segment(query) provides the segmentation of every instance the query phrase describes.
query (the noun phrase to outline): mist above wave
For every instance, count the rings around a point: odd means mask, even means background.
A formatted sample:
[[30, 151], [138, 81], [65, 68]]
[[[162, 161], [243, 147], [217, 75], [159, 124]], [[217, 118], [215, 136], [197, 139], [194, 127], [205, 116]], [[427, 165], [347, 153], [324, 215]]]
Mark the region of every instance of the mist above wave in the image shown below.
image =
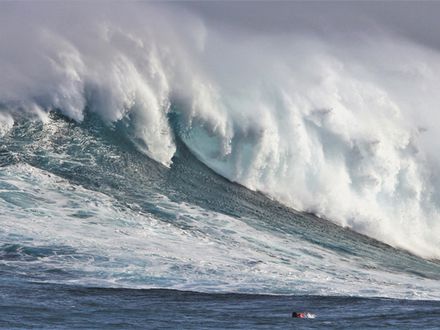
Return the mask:
[[[211, 22], [182, 7], [138, 4], [120, 5], [51, 4], [3, 3], [0, 15], [0, 43], [4, 46], [0, 52], [0, 136], [6, 134], [12, 125], [12, 118], [25, 116], [45, 119], [48, 111], [56, 109], [76, 121], [82, 121], [86, 111], [98, 113], [109, 124], [122, 123], [128, 135], [138, 148], [159, 162], [169, 166], [176, 149], [175, 134], [206, 164], [222, 175], [255, 190], [259, 190], [297, 209], [312, 212], [398, 247], [402, 247], [425, 257], [440, 258], [439, 192], [436, 131], [440, 62], [437, 50], [392, 33], [382, 26], [366, 29], [352, 25], [346, 31], [319, 32], [304, 29], [269, 32]], [[177, 128], [171, 127], [168, 117], [171, 111], [178, 116]]]

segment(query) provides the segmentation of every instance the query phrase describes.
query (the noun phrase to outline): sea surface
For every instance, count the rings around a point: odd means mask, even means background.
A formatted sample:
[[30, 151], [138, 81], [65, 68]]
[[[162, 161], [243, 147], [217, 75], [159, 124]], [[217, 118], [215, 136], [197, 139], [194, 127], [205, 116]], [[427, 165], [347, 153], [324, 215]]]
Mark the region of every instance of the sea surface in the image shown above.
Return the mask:
[[[439, 2], [253, 1], [0, 1], [0, 329], [264, 329], [440, 329], [440, 78]], [[292, 312], [310, 312], [317, 317], [306, 319], [292, 318]]]
[[[0, 326], [6, 329], [23, 328], [52, 329], [70, 329], [74, 328], [97, 329], [327, 329], [376, 329], [380, 328], [397, 329], [438, 329], [438, 319], [440, 315], [440, 303], [436, 301], [420, 301], [394, 299], [323, 296], [287, 296], [247, 294], [210, 294], [193, 292], [155, 289], [147, 290], [97, 288], [17, 282], [2, 286], [2, 316]], [[291, 317], [291, 310], [311, 310], [318, 316], [313, 319], [299, 319]]]
[[[73, 328], [167, 328], [236, 329], [333, 328], [437, 328], [440, 315], [440, 264], [392, 247], [312, 215], [294, 211], [265, 196], [222, 178], [198, 161], [181, 142], [169, 169], [140, 153], [117, 133], [118, 128], [107, 128], [93, 114], [80, 124], [54, 113], [46, 123], [25, 120], [18, 122], [3, 139], [0, 154], [0, 220], [0, 326], [5, 329], [20, 328], [68, 329]], [[308, 311], [316, 314], [316, 319], [292, 319], [292, 311]]]

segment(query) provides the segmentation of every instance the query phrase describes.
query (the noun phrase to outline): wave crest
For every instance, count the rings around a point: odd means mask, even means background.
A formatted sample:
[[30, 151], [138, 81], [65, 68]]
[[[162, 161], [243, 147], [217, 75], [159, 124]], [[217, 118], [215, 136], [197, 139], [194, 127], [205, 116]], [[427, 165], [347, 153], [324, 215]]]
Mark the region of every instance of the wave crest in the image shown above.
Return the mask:
[[[85, 111], [97, 112], [108, 124], [122, 123], [126, 133], [138, 148], [159, 162], [169, 166], [176, 149], [174, 134], [178, 134], [194, 154], [218, 173], [251, 189], [259, 190], [297, 209], [314, 213], [398, 247], [404, 248], [426, 257], [440, 258], [439, 199], [436, 154], [432, 151], [436, 145], [433, 105], [438, 104], [439, 54], [434, 51], [389, 33], [374, 39], [359, 32], [354, 39], [347, 38], [329, 39], [296, 31], [284, 36], [254, 34], [237, 28], [232, 32], [204, 22], [189, 13], [179, 14], [171, 7], [132, 4], [123, 7], [115, 4], [103, 10], [97, 4], [79, 8], [77, 4], [47, 6], [16, 3], [3, 5], [5, 9], [0, 15], [0, 43], [9, 47], [0, 53], [0, 70], [5, 73], [0, 79], [0, 136], [12, 125], [9, 118], [26, 114], [43, 115], [56, 108], [75, 121], [82, 121]], [[18, 18], [24, 6], [31, 8], [32, 14], [23, 26]], [[171, 112], [178, 115], [178, 129], [175, 133], [167, 120]], [[420, 137], [420, 125], [425, 125], [432, 129]]]

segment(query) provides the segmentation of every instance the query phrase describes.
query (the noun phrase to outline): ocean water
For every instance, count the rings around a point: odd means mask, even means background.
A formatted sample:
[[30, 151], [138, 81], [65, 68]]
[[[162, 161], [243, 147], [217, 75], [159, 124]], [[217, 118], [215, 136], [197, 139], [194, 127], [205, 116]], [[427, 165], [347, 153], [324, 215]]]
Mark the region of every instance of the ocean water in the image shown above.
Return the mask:
[[[329, 23], [310, 6], [282, 3], [270, 10], [264, 3], [255, 4], [255, 13], [275, 22], [285, 10], [300, 20], [270, 29], [239, 18], [248, 14], [243, 4], [116, 4], [5, 3], [0, 5], [0, 53], [0, 327], [6, 329], [139, 328], [200, 329], [341, 329], [346, 328], [437, 329], [440, 319], [440, 187], [437, 127], [439, 53], [407, 35], [397, 35], [382, 22], [360, 21], [347, 30], [351, 20], [321, 31]], [[315, 319], [293, 319], [292, 312], [314, 312]], [[237, 17], [212, 17], [219, 9], [236, 12]], [[368, 15], [347, 4], [354, 17]], [[301, 21], [302, 14], [317, 21]], [[334, 6], [330, 16], [339, 17]]]
[[[160, 290], [141, 290], [94, 288], [22, 283], [21, 289], [16, 292], [17, 284], [10, 286], [1, 305], [4, 315], [1, 321], [1, 326], [8, 329], [19, 328], [60, 329], [82, 328], [93, 329], [119, 329], [123, 328], [146, 329], [288, 329], [350, 329], [354, 327], [365, 329], [387, 328], [392, 329], [437, 329], [440, 305], [437, 301], [421, 301], [375, 298], [316, 296], [274, 296], [235, 294], [210, 294], [182, 291]], [[299, 319], [291, 318], [292, 309], [307, 309], [315, 311], [318, 316], [314, 319]], [[28, 294], [34, 298], [29, 302]], [[2, 292], [6, 291], [4, 286]]]
[[[438, 301], [440, 264], [394, 248], [309, 214], [298, 213], [258, 193], [224, 179], [202, 164], [181, 143], [170, 169], [141, 154], [126, 141], [113, 140], [113, 134], [92, 117], [78, 124], [58, 115], [50, 115], [50, 122], [17, 123], [3, 140], [1, 177], [1, 327], [73, 328], [133, 327], [146, 328], [219, 328], [352, 327], [356, 325], [363, 327], [413, 327], [417, 324], [436, 328], [440, 309]], [[308, 310], [318, 315], [314, 320], [291, 320], [291, 311]]]

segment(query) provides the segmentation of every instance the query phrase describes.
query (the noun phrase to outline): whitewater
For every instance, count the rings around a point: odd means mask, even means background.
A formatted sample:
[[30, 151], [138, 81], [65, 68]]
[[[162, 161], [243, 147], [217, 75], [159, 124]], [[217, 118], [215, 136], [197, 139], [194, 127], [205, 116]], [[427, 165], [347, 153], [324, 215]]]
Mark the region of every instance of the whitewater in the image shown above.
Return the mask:
[[[418, 37], [422, 31], [384, 17], [395, 9], [385, 4], [332, 4], [324, 16], [321, 4], [281, 3], [271, 7], [264, 3], [240, 3], [110, 3], [6, 2], [0, 4], [0, 234], [0, 291], [8, 298], [2, 307], [20, 315], [19, 304], [50, 303], [45, 290], [53, 290], [62, 302], [77, 304], [88, 315], [87, 301], [71, 293], [83, 290], [99, 304], [103, 294], [115, 298], [115, 306], [129, 304], [124, 290], [135, 290], [136, 306], [142, 306], [143, 294], [165, 306], [175, 299], [188, 299], [189, 307], [202, 298], [218, 304], [244, 299], [257, 309], [266, 307], [266, 301], [282, 304], [281, 300], [305, 296], [311, 307], [320, 305], [313, 297], [320, 297], [331, 306], [345, 303], [359, 313], [350, 297], [392, 299], [379, 302], [384, 309], [404, 301], [430, 301], [434, 307], [440, 298], [440, 196], [439, 117], [440, 55], [436, 42]], [[35, 292], [34, 300], [19, 302], [20, 290]], [[39, 326], [23, 317], [17, 327]], [[400, 12], [403, 18], [412, 7], [407, 3]], [[16, 323], [0, 318], [0, 328]], [[430, 6], [424, 5], [420, 11], [429, 18]], [[192, 328], [201, 323], [173, 325]], [[236, 328], [254, 327], [247, 321]], [[195, 292], [196, 298], [184, 296], [187, 291]], [[100, 328], [103, 321], [92, 317]]]
[[[382, 36], [378, 38], [356, 31], [345, 40], [325, 40], [320, 36], [295, 33], [279, 37], [241, 32], [232, 35], [187, 14], [178, 16], [175, 8], [166, 13], [146, 5], [143, 14], [135, 12], [136, 8], [124, 8], [130, 20], [115, 16], [109, 9], [92, 6], [86, 10], [70, 4], [70, 15], [61, 4], [49, 11], [42, 5], [34, 6], [33, 15], [24, 22], [15, 20], [21, 9], [20, 5], [6, 4], [3, 11], [1, 43], [9, 46], [2, 51], [1, 70], [2, 135], [12, 127], [13, 119], [18, 116], [36, 117], [44, 121], [48, 112], [57, 110], [77, 122], [82, 121], [87, 111], [99, 114], [109, 125], [119, 123], [126, 127], [126, 133], [139, 149], [155, 160], [169, 166], [176, 149], [176, 133], [200, 160], [221, 175], [250, 189], [260, 191], [297, 210], [311, 212], [395, 246], [407, 249], [424, 257], [435, 258], [439, 257], [439, 204], [436, 171], [438, 164], [434, 150], [425, 150], [422, 140], [426, 139], [435, 144], [435, 123], [429, 115], [435, 114], [439, 69], [437, 53], [402, 37]], [[177, 131], [171, 127], [168, 118], [171, 113], [177, 116]], [[166, 24], [154, 16], [158, 10], [169, 19]], [[185, 29], [176, 29], [180, 23]]]

